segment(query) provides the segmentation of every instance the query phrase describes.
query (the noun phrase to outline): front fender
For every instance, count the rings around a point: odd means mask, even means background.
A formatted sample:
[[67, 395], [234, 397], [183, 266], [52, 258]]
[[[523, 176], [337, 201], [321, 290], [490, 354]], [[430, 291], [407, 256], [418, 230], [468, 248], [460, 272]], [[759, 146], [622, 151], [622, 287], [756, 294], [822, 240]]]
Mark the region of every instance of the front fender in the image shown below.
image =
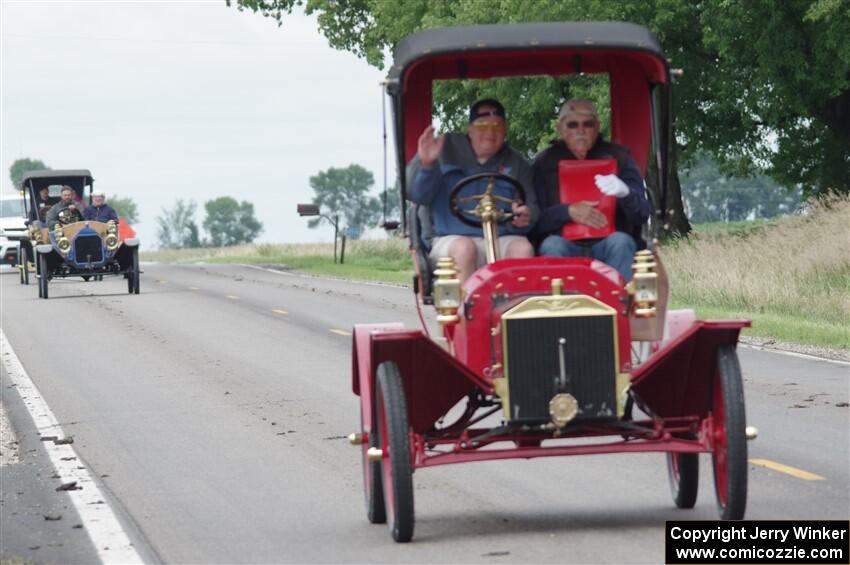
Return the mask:
[[36, 253], [41, 254], [47, 254], [53, 251], [53, 246], [50, 244], [40, 244], [36, 246], [35, 247]]

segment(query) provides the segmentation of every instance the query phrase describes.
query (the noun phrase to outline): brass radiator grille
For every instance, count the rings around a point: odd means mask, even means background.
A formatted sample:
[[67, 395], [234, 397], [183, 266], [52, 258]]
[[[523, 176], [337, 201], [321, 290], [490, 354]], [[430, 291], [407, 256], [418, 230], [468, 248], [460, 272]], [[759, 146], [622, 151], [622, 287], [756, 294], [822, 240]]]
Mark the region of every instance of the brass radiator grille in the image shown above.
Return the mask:
[[577, 420], [616, 417], [616, 373], [617, 367], [615, 313], [606, 314], [594, 313], [590, 315], [551, 315], [544, 317], [517, 316], [513, 318], [509, 315], [503, 316], [503, 358], [509, 402], [509, 419], [513, 422], [538, 422], [550, 420], [549, 401], [558, 393], [570, 393], [577, 399], [580, 411]]

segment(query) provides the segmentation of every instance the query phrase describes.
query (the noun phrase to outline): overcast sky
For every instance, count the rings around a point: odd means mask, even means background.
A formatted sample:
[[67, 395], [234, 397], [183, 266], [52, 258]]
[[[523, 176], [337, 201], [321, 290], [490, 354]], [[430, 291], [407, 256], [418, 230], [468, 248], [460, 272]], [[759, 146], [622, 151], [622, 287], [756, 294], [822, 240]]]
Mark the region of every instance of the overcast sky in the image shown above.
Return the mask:
[[[21, 157], [40, 159], [52, 168], [89, 168], [97, 186], [109, 194], [132, 197], [139, 206], [141, 222], [136, 226], [145, 249], [156, 245], [156, 217], [179, 198], [196, 200], [199, 205], [198, 223], [203, 219], [203, 201], [225, 195], [252, 202], [265, 229], [258, 242], [332, 241], [332, 228], [311, 229], [295, 212], [297, 203], [312, 200], [309, 177], [324, 169], [358, 163], [375, 174], [375, 195], [383, 184], [380, 71], [349, 53], [332, 50], [317, 29], [315, 18], [297, 14], [286, 18], [282, 27], [261, 15], [226, 7], [224, 0], [198, 1], [28, 1], [0, 0], [0, 89], [2, 96], [0, 123], [0, 183], [5, 194], [13, 190], [7, 173], [12, 162]], [[390, 154], [390, 185], [395, 174]]]

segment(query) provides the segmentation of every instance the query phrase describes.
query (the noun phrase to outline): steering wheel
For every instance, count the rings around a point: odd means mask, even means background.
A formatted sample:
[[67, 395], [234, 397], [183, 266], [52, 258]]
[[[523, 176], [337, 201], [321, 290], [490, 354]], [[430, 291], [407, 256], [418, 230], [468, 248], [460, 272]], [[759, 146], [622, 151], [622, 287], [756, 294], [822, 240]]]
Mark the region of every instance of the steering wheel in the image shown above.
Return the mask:
[[[460, 180], [453, 188], [450, 194], [450, 208], [453, 215], [462, 222], [473, 227], [482, 227], [482, 222], [480, 204], [488, 195], [492, 201], [510, 204], [516, 203], [521, 205], [526, 199], [525, 190], [519, 180], [512, 176], [503, 173], [485, 172], [468, 176]], [[476, 194], [462, 197], [458, 195], [465, 186], [482, 179], [491, 179], [484, 194]], [[518, 198], [512, 199], [490, 193], [497, 180], [502, 180], [510, 184], [515, 191]], [[499, 210], [496, 221], [499, 225], [505, 223], [513, 219], [513, 213]], [[467, 202], [477, 202], [476, 207], [469, 209], [461, 208], [461, 204]]]
[[66, 208], [58, 213], [58, 220], [60, 224], [65, 225], [73, 223], [80, 221], [82, 217], [79, 210], [70, 210]]

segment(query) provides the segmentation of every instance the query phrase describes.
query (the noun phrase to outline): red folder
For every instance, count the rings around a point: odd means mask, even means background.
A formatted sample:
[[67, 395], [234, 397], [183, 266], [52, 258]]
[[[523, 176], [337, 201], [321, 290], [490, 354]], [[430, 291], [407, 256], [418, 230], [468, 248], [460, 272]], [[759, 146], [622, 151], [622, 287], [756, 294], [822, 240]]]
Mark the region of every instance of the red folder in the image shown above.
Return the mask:
[[598, 229], [575, 222], [569, 222], [562, 227], [562, 237], [569, 240], [576, 240], [606, 237], [615, 231], [616, 197], [603, 195], [597, 187], [594, 179], [595, 175], [617, 174], [617, 162], [613, 159], [606, 160], [563, 160], [559, 162], [559, 182], [561, 203], [571, 204], [583, 201], [599, 202], [596, 208], [606, 216], [608, 222], [605, 227]]

